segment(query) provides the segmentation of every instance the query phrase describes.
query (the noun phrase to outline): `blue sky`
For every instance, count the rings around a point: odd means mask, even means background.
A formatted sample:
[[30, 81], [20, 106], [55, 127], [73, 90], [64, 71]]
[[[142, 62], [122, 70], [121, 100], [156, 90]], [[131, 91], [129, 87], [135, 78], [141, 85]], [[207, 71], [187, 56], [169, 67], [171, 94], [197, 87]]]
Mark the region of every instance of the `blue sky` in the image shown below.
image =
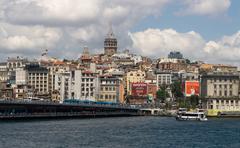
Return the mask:
[[231, 5], [226, 14], [219, 16], [199, 16], [195, 15], [189, 16], [178, 16], [174, 13], [180, 10], [181, 8], [180, 4], [175, 4], [169, 5], [165, 8], [163, 10], [161, 15], [156, 17], [157, 16], [149, 16], [142, 20], [137, 24], [133, 27], [132, 26], [131, 31], [137, 32], [148, 28], [157, 28], [161, 29], [172, 28], [178, 31], [178, 32], [182, 32], [195, 31], [199, 33], [207, 40], [215, 40], [220, 38], [225, 35], [230, 35], [240, 30], [240, 1], [238, 0], [232, 0]]

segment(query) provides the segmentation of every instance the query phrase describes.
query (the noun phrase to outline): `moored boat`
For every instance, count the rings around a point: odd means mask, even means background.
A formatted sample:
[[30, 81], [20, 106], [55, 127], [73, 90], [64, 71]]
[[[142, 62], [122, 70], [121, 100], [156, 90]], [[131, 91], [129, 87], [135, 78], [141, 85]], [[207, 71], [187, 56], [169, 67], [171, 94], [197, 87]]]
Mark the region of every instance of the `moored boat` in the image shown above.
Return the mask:
[[183, 121], [191, 120], [202, 121], [207, 121], [208, 119], [206, 117], [204, 110], [198, 109], [194, 112], [190, 111], [186, 111], [188, 110], [184, 108], [180, 108], [177, 113], [176, 120]]

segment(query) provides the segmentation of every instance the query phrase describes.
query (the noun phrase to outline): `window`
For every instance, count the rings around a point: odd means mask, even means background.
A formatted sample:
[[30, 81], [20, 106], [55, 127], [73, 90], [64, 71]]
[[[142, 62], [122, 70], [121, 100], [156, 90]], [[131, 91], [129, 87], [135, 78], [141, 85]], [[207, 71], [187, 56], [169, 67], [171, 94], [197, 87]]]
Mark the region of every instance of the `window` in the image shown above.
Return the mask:
[[222, 85], [220, 83], [219, 88], [222, 88]]
[[231, 85], [230, 83], [229, 88], [232, 89], [232, 84]]
[[224, 91], [224, 95], [226, 98], [227, 94], [227, 91]]
[[220, 90], [219, 92], [219, 96], [222, 96], [222, 92]]
[[217, 87], [215, 83], [214, 86], [215, 90]]
[[229, 95], [232, 96], [232, 91], [229, 91]]
[[224, 88], [227, 89], [227, 85], [225, 83]]

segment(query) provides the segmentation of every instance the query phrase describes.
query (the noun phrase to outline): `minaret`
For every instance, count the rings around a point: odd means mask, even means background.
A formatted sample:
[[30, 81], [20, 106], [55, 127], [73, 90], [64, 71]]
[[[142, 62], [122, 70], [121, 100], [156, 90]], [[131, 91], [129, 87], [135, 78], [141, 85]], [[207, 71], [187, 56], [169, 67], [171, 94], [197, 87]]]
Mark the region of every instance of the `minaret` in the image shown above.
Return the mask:
[[104, 44], [104, 54], [108, 56], [112, 56], [113, 54], [117, 53], [117, 39], [116, 39], [114, 34], [113, 32], [112, 25], [110, 25], [109, 31], [105, 39]]

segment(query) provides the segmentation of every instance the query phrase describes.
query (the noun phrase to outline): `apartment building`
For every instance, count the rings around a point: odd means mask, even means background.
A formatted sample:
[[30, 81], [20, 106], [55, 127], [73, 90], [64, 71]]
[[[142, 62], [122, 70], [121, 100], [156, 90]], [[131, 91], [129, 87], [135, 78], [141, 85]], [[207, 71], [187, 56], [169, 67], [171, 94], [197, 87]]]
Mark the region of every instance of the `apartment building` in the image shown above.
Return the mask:
[[75, 70], [74, 81], [75, 81], [74, 92], [74, 97], [75, 99], [86, 100], [95, 101], [96, 99], [96, 95], [100, 92], [97, 92], [98, 89], [96, 88], [98, 83], [98, 81], [97, 74], [91, 71], [85, 70]]
[[121, 93], [122, 95], [124, 94], [119, 91], [124, 91], [120, 89], [120, 83], [121, 83], [119, 78], [112, 76], [100, 76], [99, 79], [99, 92], [97, 99], [97, 101], [106, 102], [111, 102], [115, 103], [120, 102]]
[[130, 94], [131, 92], [131, 85], [132, 83], [143, 82], [145, 81], [146, 73], [144, 71], [140, 70], [131, 70], [133, 71], [129, 71], [126, 75], [126, 82], [127, 94]]
[[238, 74], [230, 73], [209, 73], [201, 76], [201, 97], [206, 99], [205, 105], [204, 103], [206, 109], [208, 110], [208, 114], [211, 115], [215, 116], [219, 114], [224, 113], [235, 111], [240, 111], [239, 87], [239, 76]]

